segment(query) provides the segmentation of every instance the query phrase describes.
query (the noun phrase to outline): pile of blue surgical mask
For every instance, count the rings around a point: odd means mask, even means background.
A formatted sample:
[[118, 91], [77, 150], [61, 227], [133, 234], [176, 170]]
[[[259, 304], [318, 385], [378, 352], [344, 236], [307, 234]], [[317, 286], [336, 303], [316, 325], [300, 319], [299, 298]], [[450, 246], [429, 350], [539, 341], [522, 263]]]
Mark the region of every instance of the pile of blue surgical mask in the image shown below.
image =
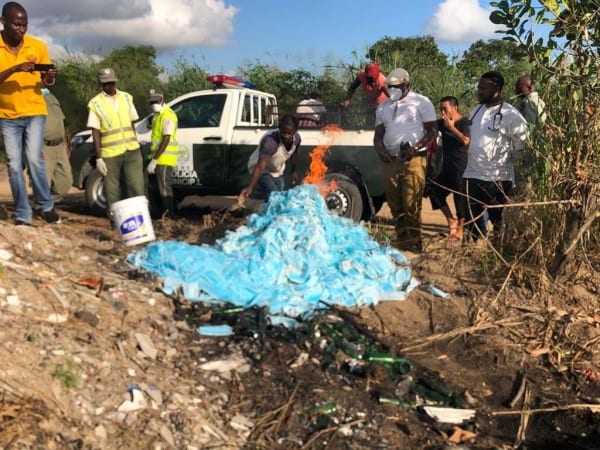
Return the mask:
[[259, 212], [248, 217], [246, 225], [229, 232], [213, 245], [194, 245], [176, 241], [157, 241], [130, 255], [128, 261], [138, 267], [156, 274], [163, 281], [163, 291], [170, 295], [180, 289], [185, 297], [194, 302], [229, 303], [246, 308], [254, 306], [267, 307], [273, 323], [287, 323], [287, 318], [305, 318], [326, 305], [339, 305], [354, 307], [375, 304], [382, 300], [402, 300], [417, 283], [411, 276], [410, 266], [402, 253], [388, 246], [380, 246], [367, 232], [364, 226], [329, 212], [323, 198], [314, 185], [301, 185], [287, 191], [272, 193]]

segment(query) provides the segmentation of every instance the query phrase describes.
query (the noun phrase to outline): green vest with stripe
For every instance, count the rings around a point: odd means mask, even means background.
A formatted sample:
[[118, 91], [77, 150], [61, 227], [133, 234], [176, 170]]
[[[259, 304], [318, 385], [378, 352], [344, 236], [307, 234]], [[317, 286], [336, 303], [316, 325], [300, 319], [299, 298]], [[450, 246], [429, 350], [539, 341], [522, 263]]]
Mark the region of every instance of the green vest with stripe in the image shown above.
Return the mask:
[[157, 165], [174, 166], [177, 164], [177, 160], [179, 149], [177, 139], [177, 123], [178, 119], [174, 111], [166, 105], [164, 105], [162, 110], [154, 119], [152, 125], [150, 152], [149, 156], [151, 159], [158, 149], [163, 137], [163, 125], [165, 120], [171, 120], [174, 124], [174, 129], [166, 148], [157, 160]]
[[130, 150], [135, 150], [139, 149], [139, 144], [134, 129], [132, 128], [130, 111], [133, 105], [132, 95], [119, 91], [116, 97], [116, 104], [110, 99], [102, 93], [93, 98], [88, 104], [89, 109], [93, 111], [98, 117], [101, 125], [100, 132], [100, 149], [102, 158], [109, 158], [121, 155]]

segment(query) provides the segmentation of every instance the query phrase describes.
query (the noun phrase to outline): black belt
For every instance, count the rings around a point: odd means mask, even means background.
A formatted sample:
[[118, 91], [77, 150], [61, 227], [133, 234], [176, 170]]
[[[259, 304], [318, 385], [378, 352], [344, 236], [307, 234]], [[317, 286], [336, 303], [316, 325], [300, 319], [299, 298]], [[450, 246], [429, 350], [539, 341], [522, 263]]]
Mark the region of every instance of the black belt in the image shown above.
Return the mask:
[[44, 144], [47, 146], [56, 146], [62, 143], [63, 142], [63, 138], [58, 138], [60, 139], [48, 140], [44, 140]]

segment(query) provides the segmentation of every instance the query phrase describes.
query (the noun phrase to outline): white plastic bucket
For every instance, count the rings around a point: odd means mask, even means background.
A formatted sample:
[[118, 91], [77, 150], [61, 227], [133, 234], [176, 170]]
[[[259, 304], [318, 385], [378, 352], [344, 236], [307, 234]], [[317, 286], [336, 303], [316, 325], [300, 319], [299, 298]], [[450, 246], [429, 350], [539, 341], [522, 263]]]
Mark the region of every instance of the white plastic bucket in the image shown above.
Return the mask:
[[146, 196], [138, 196], [115, 202], [110, 208], [113, 219], [120, 233], [123, 242], [125, 246], [131, 246], [155, 240], [156, 239], [149, 211], [148, 202]]

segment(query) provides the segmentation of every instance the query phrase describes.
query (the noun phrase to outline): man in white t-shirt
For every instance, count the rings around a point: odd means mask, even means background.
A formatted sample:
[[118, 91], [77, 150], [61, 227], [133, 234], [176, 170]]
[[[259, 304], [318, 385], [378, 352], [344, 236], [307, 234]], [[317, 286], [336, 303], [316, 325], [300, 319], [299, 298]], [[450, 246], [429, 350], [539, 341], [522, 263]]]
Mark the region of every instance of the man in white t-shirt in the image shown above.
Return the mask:
[[[497, 206], [506, 204], [515, 181], [514, 164], [520, 162], [528, 136], [528, 123], [517, 109], [502, 99], [501, 93], [504, 83], [504, 78], [499, 72], [491, 71], [482, 75], [477, 86], [477, 94], [480, 104], [473, 109], [470, 115], [471, 127], [471, 138], [468, 150], [468, 161], [463, 176], [463, 189], [468, 201], [467, 220], [474, 222], [469, 226], [474, 238], [485, 234], [486, 227], [484, 217], [486, 210], [496, 233], [501, 229], [503, 208]], [[487, 209], [492, 205], [496, 207]]]
[[396, 238], [392, 245], [400, 249], [420, 252], [422, 248], [421, 233], [421, 213], [427, 161], [426, 154], [427, 146], [437, 135], [436, 113], [433, 103], [426, 97], [410, 90], [410, 77], [406, 70], [399, 68], [391, 71], [386, 80], [389, 98], [382, 102], [376, 110], [376, 122], [374, 145], [382, 164], [383, 183], [386, 196], [396, 227]]

